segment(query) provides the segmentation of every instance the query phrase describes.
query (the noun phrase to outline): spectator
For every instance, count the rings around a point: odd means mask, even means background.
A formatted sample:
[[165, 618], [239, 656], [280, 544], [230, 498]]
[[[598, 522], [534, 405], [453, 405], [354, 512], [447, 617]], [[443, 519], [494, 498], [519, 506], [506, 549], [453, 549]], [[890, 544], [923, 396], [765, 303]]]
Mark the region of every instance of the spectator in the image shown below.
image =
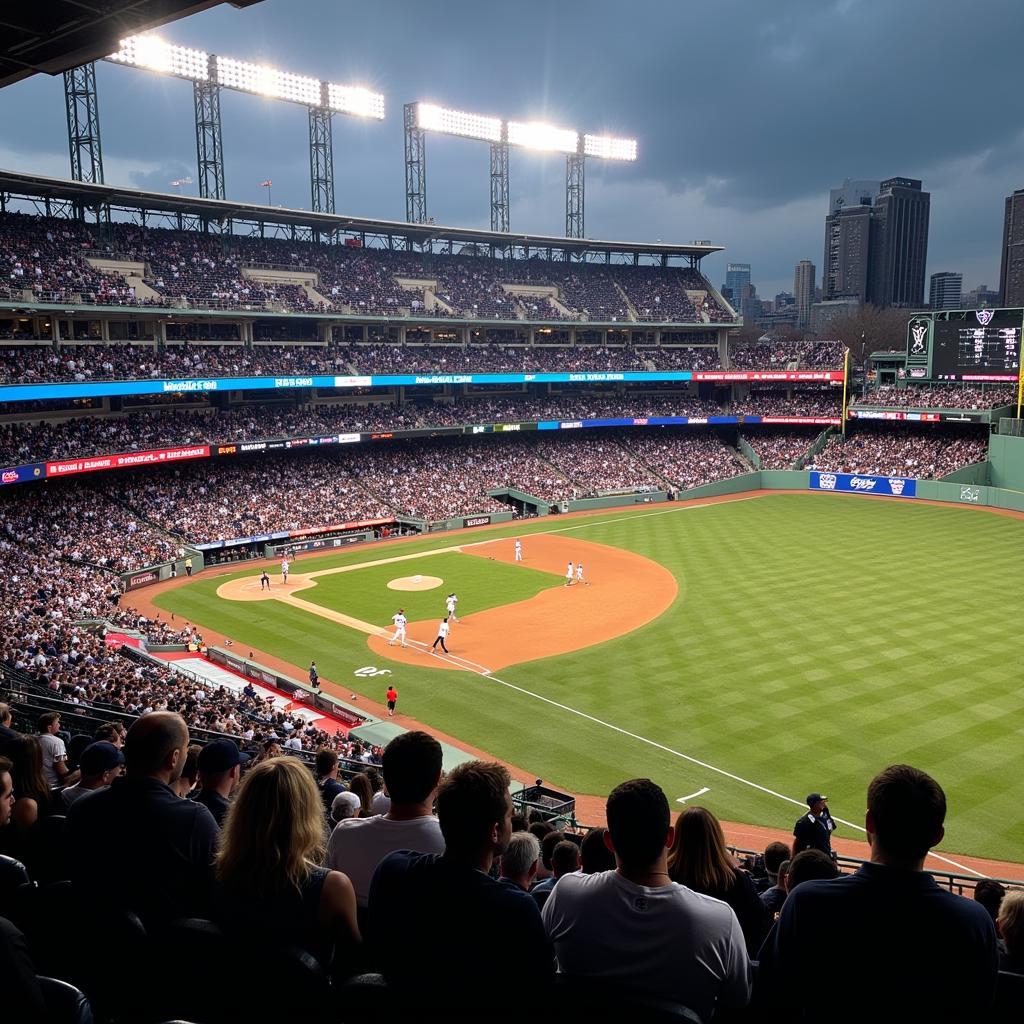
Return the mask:
[[1000, 952], [999, 965], [1000, 970], [1024, 975], [1024, 891], [1015, 889], [1008, 892], [1001, 903], [996, 923], [998, 933], [1005, 946], [1005, 952]]
[[526, 831], [512, 832], [508, 846], [501, 856], [500, 863], [499, 882], [528, 892], [535, 876], [540, 855], [540, 846], [535, 836]]
[[985, 907], [993, 921], [997, 919], [999, 908], [1006, 893], [1005, 886], [993, 879], [981, 879], [976, 883], [973, 896], [975, 901]]
[[438, 820], [446, 844], [442, 855], [393, 852], [379, 864], [370, 886], [369, 917], [375, 949], [389, 983], [419, 1006], [433, 998], [447, 1008], [477, 1011], [507, 985], [508, 964], [515, 964], [517, 976], [530, 979], [531, 993], [541, 998], [554, 965], [536, 904], [528, 894], [489, 877], [495, 859], [505, 851], [511, 838], [512, 801], [509, 795], [509, 772], [499, 764], [472, 761], [459, 764], [442, 780], [437, 797]]
[[437, 740], [425, 732], [412, 731], [400, 734], [390, 741], [384, 751], [382, 766], [385, 784], [391, 797], [391, 807], [385, 815], [351, 818], [338, 822], [328, 842], [327, 863], [331, 868], [344, 871], [352, 881], [359, 907], [365, 908], [368, 903], [374, 871], [388, 854], [400, 850], [423, 854], [438, 854], [444, 852], [444, 842], [438, 820], [431, 811], [442, 771], [442, 749]]
[[184, 767], [181, 775], [173, 787], [180, 798], [188, 798], [193, 794], [198, 783], [199, 773], [199, 755], [203, 748], [201, 744], [195, 743], [190, 743], [187, 749]]
[[768, 930], [767, 916], [750, 876], [739, 868], [727, 849], [721, 826], [717, 818], [704, 807], [687, 807], [677, 817], [673, 843], [668, 856], [668, 874], [672, 880], [697, 892], [723, 901], [732, 908], [738, 920], [750, 954], [755, 955]]
[[43, 758], [42, 768], [44, 776], [50, 788], [55, 789], [72, 784], [78, 780], [78, 772], [69, 770], [64, 739], [57, 735], [60, 728], [60, 715], [56, 712], [46, 712], [39, 717], [38, 726]]
[[345, 820], [358, 818], [361, 806], [358, 796], [347, 790], [337, 794], [332, 802], [330, 815], [333, 823], [337, 823]]
[[540, 842], [541, 852], [540, 861], [538, 865], [537, 880], [531, 890], [532, 894], [545, 893], [544, 897], [538, 902], [539, 907], [543, 907], [543, 900], [553, 887], [556, 879], [552, 862], [552, 855], [555, 848], [565, 837], [562, 831], [553, 829], [544, 835]]
[[98, 726], [94, 733], [93, 737], [94, 741], [104, 741], [110, 743], [119, 749], [123, 748], [126, 732], [125, 726], [120, 722], [107, 722]]
[[13, 1021], [44, 1021], [52, 1019], [32, 961], [25, 935], [6, 918], [0, 917], [0, 976], [4, 981], [0, 1004], [6, 1019]]
[[542, 910], [556, 883], [566, 874], [579, 873], [580, 863], [580, 849], [576, 842], [563, 839], [556, 844], [550, 855], [552, 878], [546, 888], [539, 886], [530, 892]]
[[14, 739], [20, 734], [12, 728], [12, 716], [10, 708], [6, 703], [0, 702], [0, 747], [7, 741]]
[[11, 852], [19, 853], [27, 838], [29, 830], [41, 818], [55, 812], [58, 808], [43, 773], [42, 747], [38, 736], [22, 735], [4, 745], [4, 753], [13, 765], [11, 769], [15, 802], [10, 823], [15, 827], [7, 842], [14, 845]]
[[81, 777], [78, 783], [61, 791], [61, 800], [67, 809], [82, 796], [108, 788], [116, 777], [118, 777], [125, 762], [124, 756], [118, 748], [106, 741], [96, 741], [85, 748], [80, 757], [80, 765]]
[[829, 880], [839, 877], [839, 871], [834, 860], [820, 850], [808, 849], [802, 851], [790, 860], [787, 875], [787, 896], [798, 886], [805, 882], [813, 880]]
[[765, 849], [762, 860], [765, 872], [765, 876], [759, 888], [762, 892], [778, 884], [778, 875], [781, 864], [790, 858], [790, 848], [784, 843], [776, 841], [768, 844]]
[[206, 806], [179, 798], [173, 788], [184, 766], [189, 737], [186, 724], [180, 716], [169, 712], [154, 712], [137, 719], [128, 732], [124, 752], [127, 774], [105, 790], [73, 804], [69, 811], [69, 846], [73, 849], [72, 878], [78, 891], [98, 904], [132, 909], [148, 922], [162, 922], [184, 916], [202, 916], [207, 909], [218, 826]]
[[317, 784], [326, 813], [330, 813], [335, 797], [344, 790], [344, 786], [338, 780], [339, 767], [340, 761], [336, 751], [326, 748], [322, 748], [317, 751], [315, 765], [315, 775]]
[[11, 822], [12, 813], [15, 802], [13, 776], [13, 767], [11, 761], [5, 757], [0, 757], [0, 828], [8, 826]]
[[709, 1019], [716, 1005], [738, 1007], [750, 1001], [752, 974], [740, 927], [732, 908], [670, 880], [666, 856], [675, 839], [667, 800], [661, 788], [644, 778], [621, 783], [608, 797], [606, 811], [608, 825], [607, 844], [615, 854], [618, 870], [589, 875], [566, 875], [554, 889], [543, 911], [544, 924], [555, 948], [560, 974], [595, 977], [688, 1006], [703, 1019]]
[[603, 871], [614, 870], [616, 866], [615, 857], [605, 840], [607, 829], [599, 826], [589, 830], [582, 840], [580, 849], [581, 857], [581, 869], [584, 874], [593, 874]]
[[768, 915], [769, 922], [773, 921], [783, 905], [788, 895], [789, 875], [791, 860], [787, 859], [778, 864], [777, 879], [775, 884], [759, 895]]
[[366, 768], [365, 774], [370, 782], [373, 795], [371, 803], [371, 811], [373, 815], [386, 814], [390, 807], [391, 801], [385, 791], [383, 778], [376, 765]]
[[230, 803], [231, 795], [239, 783], [242, 769], [250, 759], [248, 754], [241, 752], [235, 742], [227, 738], [212, 740], [203, 746], [198, 756], [198, 765], [200, 790], [192, 799], [208, 808], [219, 828], [222, 828]]
[[260, 762], [246, 773], [227, 815], [216, 862], [215, 917], [227, 931], [259, 949], [269, 946], [297, 946], [316, 957], [326, 969], [336, 955], [339, 965], [360, 941], [354, 888], [344, 873], [317, 866], [323, 852], [323, 805], [311, 772], [296, 758], [282, 757]]
[[943, 839], [946, 798], [940, 786], [926, 773], [905, 765], [894, 765], [875, 776], [868, 789], [865, 825], [872, 857], [855, 874], [826, 881], [807, 881], [792, 889], [773, 932], [760, 952], [761, 978], [767, 1001], [794, 1020], [862, 1021], [865, 1007], [855, 1002], [823, 999], [822, 990], [809, 980], [828, 979], [829, 990], [837, 994], [860, 991], [866, 978], [880, 998], [875, 1013], [891, 1020], [981, 1020], [994, 995], [997, 965], [996, 935], [986, 909], [941, 888], [922, 868], [929, 849]]
[[359, 818], [367, 818], [373, 816], [372, 807], [372, 799], [373, 795], [372, 786], [365, 773], [361, 772], [352, 777], [349, 782], [349, 791], [355, 794], [360, 799], [360, 807]]

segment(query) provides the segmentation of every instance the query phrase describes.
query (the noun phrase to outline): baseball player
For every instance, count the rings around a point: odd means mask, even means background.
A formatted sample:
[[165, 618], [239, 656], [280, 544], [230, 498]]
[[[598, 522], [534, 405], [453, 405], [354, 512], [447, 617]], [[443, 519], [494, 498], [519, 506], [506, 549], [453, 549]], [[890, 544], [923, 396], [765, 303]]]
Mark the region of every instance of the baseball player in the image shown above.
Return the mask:
[[281, 566], [281, 572], [284, 584], [287, 584], [290, 565], [287, 557], [282, 559]]
[[391, 617], [395, 627], [395, 633], [388, 642], [388, 646], [393, 646], [395, 642], [400, 641], [402, 647], [407, 647], [406, 636], [407, 619], [404, 613], [404, 609], [399, 609], [397, 613]]
[[456, 607], [458, 599], [455, 593], [453, 591], [446, 599], [446, 606], [448, 614], [446, 618], [453, 622], [458, 622], [459, 620], [456, 614]]
[[575, 576], [577, 584], [585, 584], [586, 582], [584, 578], [584, 568], [582, 563], [578, 562], [576, 566], [576, 571]]
[[260, 577], [261, 591], [268, 589], [270, 589], [271, 582], [268, 574], [265, 569], [264, 569]]
[[566, 581], [565, 586], [571, 586], [574, 578], [574, 564], [570, 561], [568, 564], [566, 572]]
[[436, 648], [439, 643], [445, 653], [450, 653], [446, 645], [445, 641], [450, 629], [447, 616], [444, 620], [439, 623], [438, 634], [431, 648], [431, 654], [436, 656]]
[[517, 563], [523, 561], [522, 546], [520, 538], [516, 538], [514, 544], [514, 559]]
[[398, 695], [393, 685], [390, 684], [386, 692], [386, 698], [388, 713], [389, 717], [394, 717]]

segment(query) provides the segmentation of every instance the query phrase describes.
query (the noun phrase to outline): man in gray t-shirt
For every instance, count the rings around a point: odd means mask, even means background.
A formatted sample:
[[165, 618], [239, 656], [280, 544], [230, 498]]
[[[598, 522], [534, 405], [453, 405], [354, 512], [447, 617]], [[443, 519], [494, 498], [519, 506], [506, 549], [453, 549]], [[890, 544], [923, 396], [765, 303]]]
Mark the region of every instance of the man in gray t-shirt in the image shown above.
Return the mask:
[[542, 916], [546, 931], [554, 946], [560, 974], [593, 977], [685, 1005], [704, 1019], [710, 1019], [716, 1005], [741, 1008], [750, 1001], [753, 976], [742, 931], [731, 907], [670, 880], [667, 871], [667, 850], [673, 839], [669, 807], [663, 791], [649, 780], [632, 780], [617, 787], [608, 797], [606, 843], [615, 855], [618, 869], [589, 875], [564, 875], [545, 904]]
[[60, 724], [60, 715], [56, 712], [48, 712], [41, 715], [38, 721], [39, 738], [42, 751], [42, 770], [50, 789], [56, 789], [76, 783], [79, 778], [79, 771], [71, 772], [67, 762], [67, 751], [63, 740], [57, 734]]

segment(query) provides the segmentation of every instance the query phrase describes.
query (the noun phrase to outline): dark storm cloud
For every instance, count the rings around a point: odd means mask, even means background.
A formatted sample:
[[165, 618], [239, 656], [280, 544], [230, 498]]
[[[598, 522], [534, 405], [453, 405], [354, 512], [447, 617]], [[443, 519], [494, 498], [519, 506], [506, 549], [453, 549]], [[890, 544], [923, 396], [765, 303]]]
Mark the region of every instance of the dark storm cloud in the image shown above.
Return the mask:
[[[386, 93], [389, 117], [383, 125], [335, 118], [335, 158], [339, 210], [400, 219], [404, 216], [401, 104], [419, 98], [508, 117], [543, 117], [578, 129], [636, 134], [641, 156], [634, 166], [588, 167], [587, 228], [596, 237], [709, 238], [728, 246], [728, 258], [752, 262], [762, 295], [791, 285], [792, 265], [805, 256], [819, 264], [827, 190], [849, 177], [916, 176], [933, 192], [930, 268], [963, 270], [966, 285], [997, 277], [1002, 196], [1024, 183], [1024, 108], [1020, 103], [1016, 50], [1024, 25], [1021, 0], [982, 0], [969, 6], [947, 0], [725, 0], [714, 5], [686, 0], [522, 0], [514, 5], [462, 0], [381, 0], [375, 5], [323, 0], [268, 0], [248, 10], [216, 9], [163, 29], [166, 39], [339, 81], [360, 81]], [[166, 191], [172, 178], [196, 174], [191, 88], [185, 83], [102, 64], [98, 74], [107, 178]], [[259, 181], [273, 178], [275, 204], [309, 206], [307, 117], [300, 107], [226, 93], [223, 102], [226, 178], [231, 198], [264, 200]], [[60, 81], [41, 78], [0, 91], [0, 164], [66, 175], [67, 157]], [[487, 147], [457, 140], [429, 140], [429, 210], [440, 223], [487, 224]], [[513, 152], [511, 174], [513, 227], [555, 234], [563, 229], [563, 159]], [[709, 272], [718, 277], [725, 259], [709, 261]]]

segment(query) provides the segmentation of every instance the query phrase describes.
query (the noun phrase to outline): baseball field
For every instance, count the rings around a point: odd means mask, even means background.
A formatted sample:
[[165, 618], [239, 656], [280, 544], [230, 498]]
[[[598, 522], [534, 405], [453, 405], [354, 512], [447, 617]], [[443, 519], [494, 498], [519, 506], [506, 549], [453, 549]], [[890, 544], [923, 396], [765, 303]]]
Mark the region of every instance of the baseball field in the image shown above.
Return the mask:
[[[327, 689], [346, 700], [353, 691], [379, 702], [389, 682], [399, 690], [399, 712], [577, 794], [605, 794], [621, 780], [644, 774], [661, 784], [672, 801], [694, 794], [723, 819], [790, 829], [809, 791], [825, 791], [844, 835], [858, 837], [869, 777], [888, 763], [904, 760], [933, 773], [946, 789], [950, 807], [943, 851], [1019, 861], [1024, 843], [1024, 595], [1024, 521], [977, 510], [904, 501], [788, 493], [742, 497], [714, 504], [666, 505], [567, 518], [553, 517], [477, 532], [471, 530], [296, 559], [287, 588], [273, 565], [269, 590], [260, 591], [259, 569], [211, 573], [154, 594], [157, 607], [231, 638], [237, 650], [256, 649], [288, 662], [300, 679], [313, 658]], [[445, 657], [428, 653], [452, 591], [460, 598]], [[391, 618], [402, 607], [409, 621], [409, 648], [388, 647]], [[565, 587], [566, 562], [584, 562], [586, 583]], [[522, 537], [524, 562], [513, 562], [513, 537]], [[354, 674], [369, 667], [391, 670], [379, 678]]]

